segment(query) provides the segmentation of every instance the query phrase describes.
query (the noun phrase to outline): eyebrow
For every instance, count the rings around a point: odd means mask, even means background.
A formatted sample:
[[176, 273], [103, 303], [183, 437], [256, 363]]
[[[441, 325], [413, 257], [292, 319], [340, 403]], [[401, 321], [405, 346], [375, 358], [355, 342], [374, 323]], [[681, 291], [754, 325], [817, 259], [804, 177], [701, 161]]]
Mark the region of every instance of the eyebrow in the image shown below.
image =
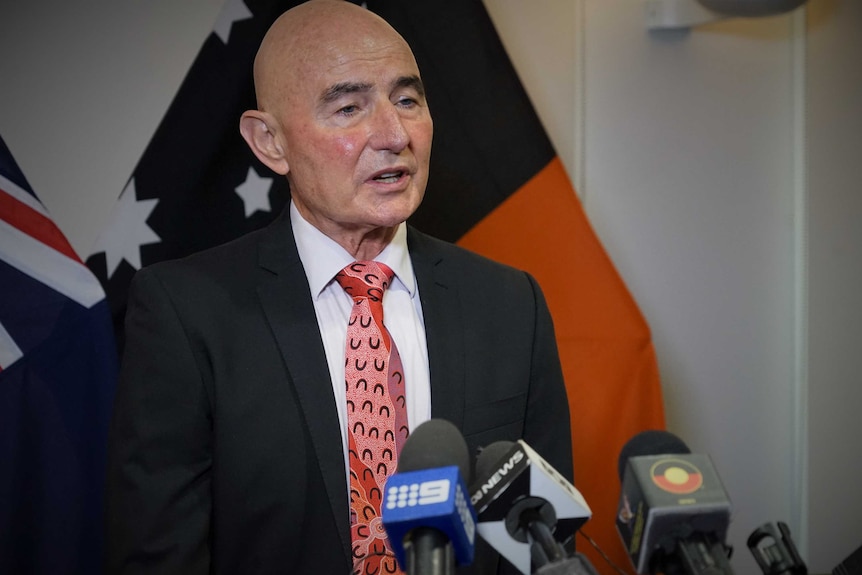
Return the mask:
[[[369, 83], [359, 82], [342, 82], [334, 85], [325, 90], [320, 98], [321, 104], [328, 104], [337, 100], [344, 95], [358, 93], [366, 93], [372, 90], [373, 85]], [[398, 77], [392, 84], [392, 89], [411, 88], [415, 90], [422, 97], [426, 96], [424, 86], [420, 78], [415, 75]]]
[[367, 83], [343, 82], [334, 85], [325, 90], [320, 99], [322, 104], [327, 104], [336, 100], [346, 94], [368, 92], [372, 89], [372, 85]]
[[393, 89], [410, 88], [415, 89], [419, 96], [424, 97], [425, 95], [425, 89], [421, 79], [415, 75], [411, 75], [409, 76], [403, 76], [398, 78], [393, 84]]

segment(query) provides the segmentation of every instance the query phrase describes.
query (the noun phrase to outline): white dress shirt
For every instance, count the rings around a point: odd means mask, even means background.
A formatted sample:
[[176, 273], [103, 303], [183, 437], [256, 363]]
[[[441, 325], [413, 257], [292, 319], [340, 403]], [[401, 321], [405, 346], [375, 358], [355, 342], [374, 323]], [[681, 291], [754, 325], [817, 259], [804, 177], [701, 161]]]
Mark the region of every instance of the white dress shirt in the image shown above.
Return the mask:
[[[336, 274], [356, 259], [345, 249], [305, 220], [291, 201], [289, 212], [299, 255], [307, 278], [326, 355], [341, 431], [347, 481], [349, 487], [349, 475], [344, 357], [348, 322], [354, 301], [334, 279]], [[431, 418], [431, 405], [429, 366], [424, 324], [417, 284], [407, 246], [407, 224], [402, 222], [390, 244], [374, 260], [388, 265], [396, 275], [383, 298], [384, 323], [396, 343], [404, 369], [407, 417], [410, 430]]]

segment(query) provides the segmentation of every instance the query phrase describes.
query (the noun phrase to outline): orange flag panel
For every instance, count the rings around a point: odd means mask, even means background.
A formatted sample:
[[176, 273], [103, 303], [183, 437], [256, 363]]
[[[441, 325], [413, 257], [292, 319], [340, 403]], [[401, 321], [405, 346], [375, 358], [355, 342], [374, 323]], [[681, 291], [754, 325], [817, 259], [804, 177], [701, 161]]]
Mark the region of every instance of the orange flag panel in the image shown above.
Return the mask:
[[[555, 159], [475, 226], [457, 243], [468, 249], [531, 273], [540, 282], [553, 318], [570, 408], [576, 485], [592, 508], [593, 518], [582, 528], [622, 569], [632, 569], [614, 525], [620, 486], [616, 465], [621, 448], [635, 434], [645, 429], [663, 429], [665, 424], [658, 370], [648, 325], [592, 229], [559, 158]], [[614, 573], [582, 538], [577, 546], [601, 573]]]

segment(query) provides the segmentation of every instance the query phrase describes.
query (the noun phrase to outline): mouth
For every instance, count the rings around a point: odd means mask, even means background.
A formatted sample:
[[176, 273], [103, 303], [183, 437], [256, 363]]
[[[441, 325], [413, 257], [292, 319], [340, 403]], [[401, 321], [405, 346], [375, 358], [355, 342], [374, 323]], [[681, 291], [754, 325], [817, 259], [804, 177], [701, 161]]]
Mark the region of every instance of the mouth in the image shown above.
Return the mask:
[[392, 170], [384, 171], [372, 176], [371, 181], [387, 184], [395, 184], [408, 174], [407, 171], [403, 170], [394, 169]]

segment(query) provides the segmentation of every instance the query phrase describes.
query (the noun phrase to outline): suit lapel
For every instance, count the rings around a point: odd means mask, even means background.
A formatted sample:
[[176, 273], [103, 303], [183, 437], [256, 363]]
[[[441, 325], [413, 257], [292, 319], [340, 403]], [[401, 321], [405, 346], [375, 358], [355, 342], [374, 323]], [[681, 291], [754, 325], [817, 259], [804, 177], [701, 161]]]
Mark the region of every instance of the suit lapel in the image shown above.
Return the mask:
[[298, 255], [287, 209], [269, 229], [260, 244], [259, 257], [260, 267], [268, 271], [268, 277], [258, 284], [258, 294], [267, 320], [272, 330], [300, 402], [315, 453], [319, 462], [331, 508], [346, 557], [350, 563], [351, 549], [348, 505], [341, 434], [323, 345], [304, 270]]
[[465, 387], [464, 318], [460, 310], [459, 283], [455, 274], [451, 272], [452, 267], [436, 244], [435, 240], [411, 227], [408, 231], [408, 242], [411, 259], [418, 283], [424, 319], [429, 358], [432, 405], [432, 417], [446, 419], [463, 430]]
[[[304, 271], [296, 249], [288, 213], [286, 209], [282, 216], [268, 228], [260, 243], [259, 263], [266, 276], [258, 285], [258, 293], [264, 312], [285, 362], [306, 420], [313, 447], [320, 465], [327, 494], [346, 558], [350, 562], [351, 548], [346, 484], [340, 428], [332, 394], [328, 368], [316, 318]], [[435, 240], [409, 227], [408, 244], [421, 298], [429, 357], [432, 401], [432, 417], [446, 419], [462, 429], [464, 424], [465, 378], [464, 327], [458, 294], [458, 282]]]

